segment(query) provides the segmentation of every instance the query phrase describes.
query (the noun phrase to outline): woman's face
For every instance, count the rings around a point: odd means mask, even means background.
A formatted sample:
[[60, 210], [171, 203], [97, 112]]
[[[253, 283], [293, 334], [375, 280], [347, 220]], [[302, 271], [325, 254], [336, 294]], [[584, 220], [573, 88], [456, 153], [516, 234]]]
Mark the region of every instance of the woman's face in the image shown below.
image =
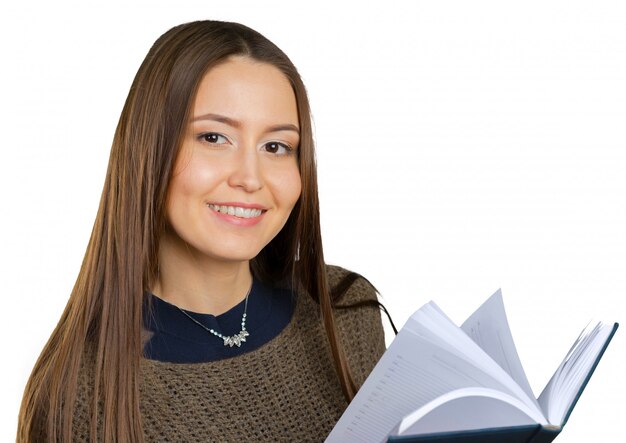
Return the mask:
[[297, 156], [299, 141], [299, 125], [295, 95], [287, 78], [274, 66], [243, 57], [233, 57], [209, 71], [201, 81], [168, 190], [167, 217], [170, 227], [167, 234], [168, 239], [183, 245], [193, 254], [220, 261], [245, 261], [255, 257], [281, 230], [300, 195], [301, 185]]

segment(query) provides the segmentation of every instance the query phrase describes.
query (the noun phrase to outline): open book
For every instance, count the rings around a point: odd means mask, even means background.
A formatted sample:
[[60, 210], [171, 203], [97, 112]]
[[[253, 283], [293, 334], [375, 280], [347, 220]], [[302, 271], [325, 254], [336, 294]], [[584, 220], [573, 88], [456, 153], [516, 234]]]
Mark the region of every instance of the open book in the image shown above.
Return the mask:
[[506, 316], [500, 289], [458, 328], [432, 301], [413, 314], [391, 344], [328, 437], [325, 443], [376, 442], [525, 442], [551, 442], [561, 430], [619, 324], [597, 324], [588, 326], [577, 339], [539, 397], [535, 398], [516, 351]]

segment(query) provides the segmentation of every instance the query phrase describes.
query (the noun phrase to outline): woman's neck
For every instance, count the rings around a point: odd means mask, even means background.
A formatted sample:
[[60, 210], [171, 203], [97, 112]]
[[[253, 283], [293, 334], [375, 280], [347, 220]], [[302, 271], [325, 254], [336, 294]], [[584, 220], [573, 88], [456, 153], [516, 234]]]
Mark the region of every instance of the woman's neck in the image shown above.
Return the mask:
[[161, 243], [159, 254], [159, 274], [151, 286], [151, 291], [160, 298], [183, 309], [199, 313], [219, 315], [227, 311], [244, 300], [252, 284], [252, 276], [249, 265], [249, 261], [221, 261], [193, 252], [186, 248], [178, 248], [166, 241]]

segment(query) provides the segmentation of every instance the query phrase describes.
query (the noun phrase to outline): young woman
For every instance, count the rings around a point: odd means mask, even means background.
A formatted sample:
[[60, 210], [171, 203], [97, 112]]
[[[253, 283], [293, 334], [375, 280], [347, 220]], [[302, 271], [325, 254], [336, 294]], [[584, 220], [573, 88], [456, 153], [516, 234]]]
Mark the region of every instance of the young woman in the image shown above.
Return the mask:
[[240, 24], [206, 21], [184, 24], [170, 30], [155, 42], [135, 77], [114, 137], [107, 174], [96, 220], [80, 273], [62, 317], [38, 360], [26, 387], [19, 417], [17, 441], [322, 441], [384, 351], [384, 340], [375, 289], [363, 278], [340, 268], [325, 265], [321, 244], [315, 161], [308, 100], [302, 80], [286, 55], [262, 35]]

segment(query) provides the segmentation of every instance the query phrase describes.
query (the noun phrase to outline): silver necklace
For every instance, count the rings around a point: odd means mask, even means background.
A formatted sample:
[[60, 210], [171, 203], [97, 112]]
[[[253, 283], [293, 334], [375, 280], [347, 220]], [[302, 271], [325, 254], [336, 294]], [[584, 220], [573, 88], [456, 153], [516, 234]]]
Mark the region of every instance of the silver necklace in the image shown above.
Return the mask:
[[244, 311], [241, 322], [241, 329], [239, 333], [232, 336], [225, 336], [218, 332], [212, 329], [208, 328], [194, 318], [184, 310], [177, 306], [177, 307], [181, 312], [195, 323], [213, 335], [222, 339], [224, 346], [228, 346], [232, 347], [235, 345], [240, 348], [242, 343], [246, 341], [246, 337], [250, 335], [245, 326], [246, 321], [247, 311], [248, 298], [252, 288], [252, 284], [246, 295]]

